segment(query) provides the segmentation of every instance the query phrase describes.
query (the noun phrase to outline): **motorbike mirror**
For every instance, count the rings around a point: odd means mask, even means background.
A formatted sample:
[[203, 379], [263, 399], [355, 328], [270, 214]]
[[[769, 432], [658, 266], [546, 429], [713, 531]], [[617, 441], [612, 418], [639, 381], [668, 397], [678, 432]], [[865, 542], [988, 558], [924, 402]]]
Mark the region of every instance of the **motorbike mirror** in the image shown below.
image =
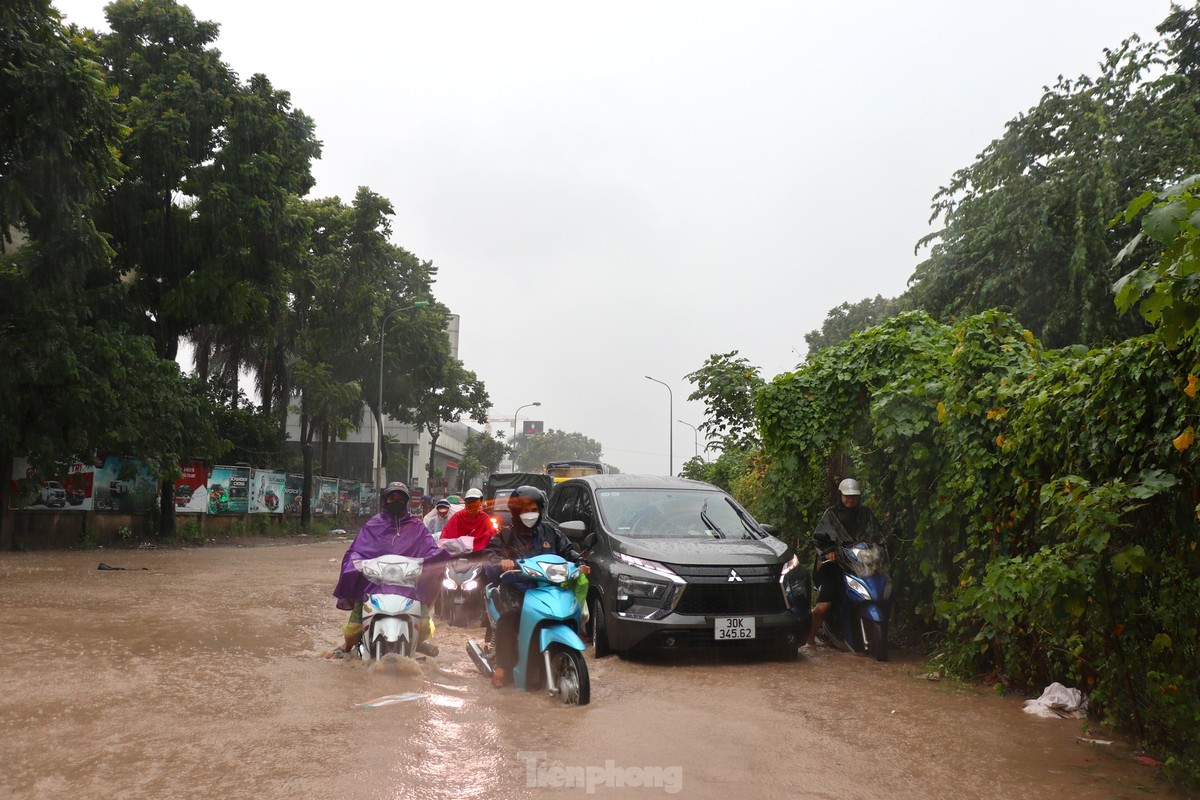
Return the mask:
[[597, 540], [597, 535], [594, 531], [585, 537], [582, 542], [585, 548], [589, 549], [589, 550], [593, 548]]

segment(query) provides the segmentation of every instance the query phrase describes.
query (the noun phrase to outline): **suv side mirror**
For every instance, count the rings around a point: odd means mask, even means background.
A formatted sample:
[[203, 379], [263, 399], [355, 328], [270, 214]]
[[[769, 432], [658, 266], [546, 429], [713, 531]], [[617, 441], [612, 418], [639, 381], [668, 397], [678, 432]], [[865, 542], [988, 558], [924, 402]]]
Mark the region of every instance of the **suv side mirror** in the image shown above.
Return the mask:
[[559, 524], [560, 529], [572, 540], [578, 540], [586, 533], [586, 526], [584, 522], [577, 520], [570, 520]]
[[772, 536], [778, 537], [780, 532], [778, 527], [768, 524], [760, 524], [760, 527], [767, 533]]

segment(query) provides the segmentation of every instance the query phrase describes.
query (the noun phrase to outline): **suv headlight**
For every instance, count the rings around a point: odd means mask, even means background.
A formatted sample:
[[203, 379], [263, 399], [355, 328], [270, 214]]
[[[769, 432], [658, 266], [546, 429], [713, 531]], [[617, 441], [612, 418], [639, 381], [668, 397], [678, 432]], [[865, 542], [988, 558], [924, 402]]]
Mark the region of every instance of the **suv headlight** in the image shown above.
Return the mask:
[[650, 574], [644, 575], [618, 573], [615, 609], [620, 616], [644, 619], [657, 619], [669, 614], [674, 605], [678, 587], [684, 585], [684, 580], [668, 567], [662, 564], [616, 552], [617, 560]]
[[807, 570], [801, 567], [798, 555], [794, 555], [782, 568], [779, 581], [786, 604], [789, 608], [800, 607], [807, 613], [811, 591], [811, 579]]

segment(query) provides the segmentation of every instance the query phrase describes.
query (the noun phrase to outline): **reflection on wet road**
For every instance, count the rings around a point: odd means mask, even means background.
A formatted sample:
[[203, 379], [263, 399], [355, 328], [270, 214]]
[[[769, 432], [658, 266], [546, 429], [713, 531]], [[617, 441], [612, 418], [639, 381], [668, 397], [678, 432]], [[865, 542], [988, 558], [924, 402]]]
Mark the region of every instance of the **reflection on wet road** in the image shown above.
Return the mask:
[[[361, 662], [326, 660], [321, 653], [336, 643], [344, 614], [334, 608], [330, 592], [346, 541], [270, 547], [0, 554], [0, 620], [7, 647], [0, 661], [0, 797], [241, 798], [517, 798], [582, 796], [724, 798], [731, 796], [852, 798], [1178, 798], [1119, 741], [1108, 747], [1081, 743], [1081, 722], [1038, 719], [1022, 713], [1020, 700], [918, 677], [926, 670], [915, 655], [900, 652], [887, 664], [823, 649], [794, 663], [764, 662], [702, 653], [684, 658], [588, 660], [594, 688], [590, 707], [562, 708], [545, 695], [493, 690], [465, 655], [465, 641], [479, 631], [438, 626], [440, 656], [374, 670]], [[97, 571], [99, 561], [132, 569]]]

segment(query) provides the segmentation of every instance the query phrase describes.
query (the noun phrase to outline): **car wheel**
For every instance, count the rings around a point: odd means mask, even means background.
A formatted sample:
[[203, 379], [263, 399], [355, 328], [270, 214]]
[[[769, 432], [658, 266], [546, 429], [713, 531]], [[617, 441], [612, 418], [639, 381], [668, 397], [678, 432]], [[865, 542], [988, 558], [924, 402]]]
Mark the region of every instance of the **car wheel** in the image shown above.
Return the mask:
[[610, 655], [613, 651], [608, 641], [606, 618], [602, 601], [597, 594], [591, 605], [591, 617], [593, 629], [593, 644], [595, 657], [600, 658]]

